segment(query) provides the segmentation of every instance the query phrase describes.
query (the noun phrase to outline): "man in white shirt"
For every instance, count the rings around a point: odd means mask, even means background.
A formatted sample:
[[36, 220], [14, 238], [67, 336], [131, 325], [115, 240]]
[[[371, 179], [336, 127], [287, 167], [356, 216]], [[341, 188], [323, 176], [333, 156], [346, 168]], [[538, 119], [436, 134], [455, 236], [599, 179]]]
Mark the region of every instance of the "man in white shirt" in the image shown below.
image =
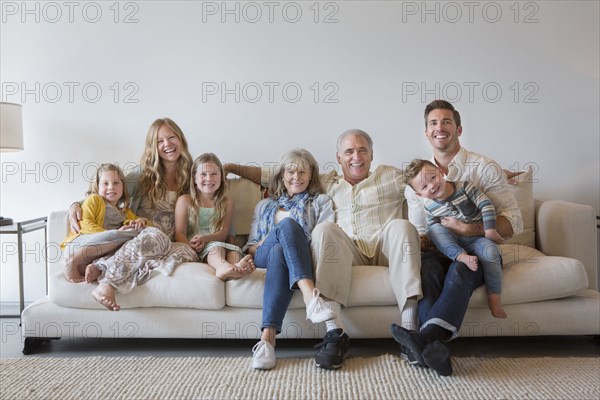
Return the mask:
[[[450, 375], [452, 371], [449, 350], [444, 343], [456, 337], [464, 318], [471, 295], [476, 288], [483, 284], [482, 268], [472, 271], [460, 262], [453, 262], [447, 268], [434, 260], [438, 257], [433, 252], [424, 252], [422, 262], [429, 265], [421, 270], [423, 297], [418, 304], [420, 327], [419, 332], [413, 332], [392, 323], [391, 329], [395, 339], [409, 350], [415, 364], [426, 365], [442, 375]], [[460, 114], [449, 101], [435, 100], [426, 106], [425, 111], [426, 136], [433, 149], [433, 162], [442, 170], [449, 181], [469, 181], [482, 190], [490, 199], [496, 208], [497, 218], [497, 230], [505, 239], [522, 232], [523, 224], [518, 205], [508, 186], [507, 178], [502, 169], [495, 161], [462, 148], [459, 139], [462, 134]], [[409, 219], [418, 229], [423, 250], [429, 246], [425, 233], [426, 223], [422, 201], [414, 192], [411, 187], [407, 185], [405, 193], [409, 206]], [[468, 224], [453, 218], [444, 218], [441, 223], [450, 230], [461, 236], [484, 235], [483, 223]]]

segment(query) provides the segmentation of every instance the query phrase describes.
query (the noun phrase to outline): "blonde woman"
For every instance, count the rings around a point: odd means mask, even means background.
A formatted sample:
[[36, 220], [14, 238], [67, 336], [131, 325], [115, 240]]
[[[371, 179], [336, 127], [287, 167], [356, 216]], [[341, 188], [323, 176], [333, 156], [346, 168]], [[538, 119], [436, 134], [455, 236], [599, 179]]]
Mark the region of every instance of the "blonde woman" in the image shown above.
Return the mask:
[[[116, 292], [127, 293], [135, 287], [144, 283], [149, 279], [151, 270], [157, 270], [168, 276], [179, 263], [197, 260], [197, 255], [189, 246], [179, 243], [170, 243], [174, 238], [174, 214], [175, 204], [179, 196], [189, 192], [190, 173], [192, 160], [184, 134], [175, 122], [164, 117], [153, 122], [147, 133], [144, 151], [141, 160], [141, 170], [130, 174], [126, 178], [127, 187], [131, 197], [131, 209], [139, 216], [147, 219], [155, 228], [146, 228], [135, 238], [125, 243], [114, 255], [98, 259], [93, 263], [105, 271], [98, 287], [94, 292], [94, 297], [108, 309], [117, 311], [121, 308], [116, 301]], [[69, 218], [73, 230], [77, 232], [80, 228], [81, 207], [76, 203], [70, 207]], [[103, 244], [102, 250], [112, 247], [114, 251], [118, 246], [111, 244]]]
[[256, 369], [272, 369], [276, 366], [275, 349], [275, 337], [281, 330], [284, 317], [295, 289], [301, 290], [308, 317], [314, 324], [334, 319], [336, 315], [320, 297], [319, 291], [315, 288], [310, 247], [311, 232], [316, 225], [322, 222], [334, 222], [334, 213], [330, 197], [324, 194], [319, 178], [319, 168], [312, 154], [303, 149], [295, 149], [282, 156], [269, 185], [270, 198], [263, 200], [257, 204], [254, 215], [249, 239], [245, 247], [248, 253], [253, 254], [256, 268], [266, 268], [266, 274], [263, 301], [262, 333], [261, 339], [253, 348], [252, 367]]

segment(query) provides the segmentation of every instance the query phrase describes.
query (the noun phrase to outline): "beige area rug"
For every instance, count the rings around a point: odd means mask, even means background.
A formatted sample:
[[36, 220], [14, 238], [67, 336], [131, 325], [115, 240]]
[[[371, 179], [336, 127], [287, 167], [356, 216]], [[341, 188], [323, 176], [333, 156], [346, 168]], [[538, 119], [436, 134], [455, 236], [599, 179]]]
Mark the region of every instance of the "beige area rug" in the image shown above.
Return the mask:
[[453, 358], [454, 376], [440, 377], [430, 370], [411, 366], [392, 354], [377, 357], [347, 359], [340, 371], [329, 371], [316, 368], [313, 359], [280, 359], [275, 370], [257, 371], [250, 368], [251, 358], [151, 357], [28, 358], [0, 360], [0, 399], [196, 399], [468, 399], [600, 399], [600, 358]]

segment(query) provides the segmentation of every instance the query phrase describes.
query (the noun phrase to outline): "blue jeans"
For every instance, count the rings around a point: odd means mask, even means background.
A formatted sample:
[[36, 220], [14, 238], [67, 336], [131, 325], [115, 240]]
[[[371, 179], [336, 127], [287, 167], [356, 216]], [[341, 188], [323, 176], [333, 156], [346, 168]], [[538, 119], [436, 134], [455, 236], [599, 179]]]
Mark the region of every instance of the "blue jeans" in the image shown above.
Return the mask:
[[499, 248], [493, 241], [481, 236], [458, 236], [439, 223], [435, 223], [428, 229], [428, 235], [438, 250], [452, 260], [455, 260], [458, 255], [465, 252], [470, 255], [474, 255], [478, 257], [479, 263], [483, 268], [484, 280], [488, 294], [497, 294], [501, 293], [502, 285], [502, 261]]
[[421, 278], [423, 297], [418, 303], [418, 310], [421, 329], [430, 324], [435, 324], [451, 332], [453, 338], [457, 336], [469, 303], [473, 291], [483, 284], [483, 273], [481, 267], [476, 271], [472, 271], [463, 263], [454, 261], [448, 266], [449, 260], [437, 252], [429, 251], [422, 254]]
[[294, 284], [301, 279], [313, 279], [313, 267], [309, 243], [301, 226], [294, 220], [290, 218], [285, 218], [270, 231], [265, 240], [257, 249], [254, 258], [255, 265], [259, 268], [267, 268], [263, 298], [263, 307], [262, 328], [272, 327], [281, 332], [284, 317], [292, 297]]

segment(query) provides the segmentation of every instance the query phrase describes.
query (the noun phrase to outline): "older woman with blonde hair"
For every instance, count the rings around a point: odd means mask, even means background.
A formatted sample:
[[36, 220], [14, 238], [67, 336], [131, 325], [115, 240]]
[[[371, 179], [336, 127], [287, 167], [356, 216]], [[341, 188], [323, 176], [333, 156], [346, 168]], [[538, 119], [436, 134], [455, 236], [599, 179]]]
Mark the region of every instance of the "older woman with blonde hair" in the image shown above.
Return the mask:
[[[183, 262], [197, 260], [197, 254], [188, 246], [181, 243], [170, 243], [174, 238], [174, 211], [177, 198], [184, 193], [189, 193], [190, 172], [192, 160], [184, 134], [178, 125], [170, 119], [162, 118], [154, 121], [148, 130], [140, 169], [127, 175], [126, 182], [131, 198], [131, 210], [139, 216], [147, 219], [153, 227], [144, 229], [137, 237], [127, 242], [112, 255], [106, 257], [119, 247], [113, 243], [98, 243], [96, 247], [97, 254], [93, 254], [93, 265], [104, 273], [99, 285], [92, 293], [93, 297], [110, 310], [118, 311], [120, 307], [116, 301], [116, 292], [126, 293], [149, 280], [151, 270], [157, 270], [166, 275], [170, 274], [177, 265]], [[69, 210], [69, 219], [73, 230], [79, 231], [79, 221], [81, 217], [81, 206], [75, 202]]]
[[259, 202], [256, 207], [248, 242], [244, 248], [248, 253], [253, 254], [256, 268], [266, 268], [266, 274], [263, 301], [262, 333], [261, 339], [253, 348], [252, 367], [256, 369], [271, 369], [275, 367], [276, 361], [274, 349], [276, 335], [281, 331], [284, 317], [292, 297], [294, 289], [300, 289], [307, 309], [307, 318], [314, 323], [318, 323], [333, 319], [337, 316], [321, 298], [319, 291], [315, 287], [310, 245], [311, 233], [314, 227], [321, 222], [334, 221], [334, 213], [331, 199], [323, 191], [319, 178], [319, 167], [312, 154], [303, 149], [295, 149], [283, 155], [270, 181], [269, 188], [270, 197]]

